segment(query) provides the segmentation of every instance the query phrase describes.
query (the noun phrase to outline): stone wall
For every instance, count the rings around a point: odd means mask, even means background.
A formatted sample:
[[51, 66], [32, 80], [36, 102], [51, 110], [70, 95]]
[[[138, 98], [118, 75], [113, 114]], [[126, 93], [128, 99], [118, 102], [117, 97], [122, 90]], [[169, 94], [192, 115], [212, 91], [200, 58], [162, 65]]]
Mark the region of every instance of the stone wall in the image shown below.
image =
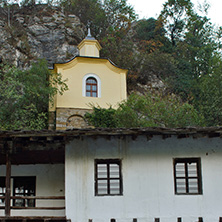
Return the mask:
[[[87, 123], [84, 118], [85, 113], [87, 112], [91, 112], [93, 110], [87, 109], [68, 108], [57, 108], [56, 111], [56, 130], [63, 130], [75, 128], [86, 128], [90, 127]], [[51, 123], [50, 126], [52, 125]]]

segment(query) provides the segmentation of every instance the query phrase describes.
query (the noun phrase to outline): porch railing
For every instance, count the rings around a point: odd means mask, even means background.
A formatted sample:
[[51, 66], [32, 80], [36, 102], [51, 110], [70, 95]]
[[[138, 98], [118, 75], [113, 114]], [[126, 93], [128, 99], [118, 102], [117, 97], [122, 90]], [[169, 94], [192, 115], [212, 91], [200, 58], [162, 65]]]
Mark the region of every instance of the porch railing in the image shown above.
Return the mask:
[[[11, 200], [17, 200], [15, 199], [26, 200], [59, 200], [65, 200], [65, 196], [10, 196], [10, 209], [25, 209], [42, 210], [61, 210], [65, 209], [65, 206], [61, 206], [53, 207], [49, 206], [47, 207], [43, 206], [45, 207], [36, 206], [32, 207], [26, 206], [13, 206], [11, 202]], [[0, 200], [4, 200], [7, 198], [4, 196], [0, 196]], [[0, 209], [4, 209], [8, 206], [0, 206]]]

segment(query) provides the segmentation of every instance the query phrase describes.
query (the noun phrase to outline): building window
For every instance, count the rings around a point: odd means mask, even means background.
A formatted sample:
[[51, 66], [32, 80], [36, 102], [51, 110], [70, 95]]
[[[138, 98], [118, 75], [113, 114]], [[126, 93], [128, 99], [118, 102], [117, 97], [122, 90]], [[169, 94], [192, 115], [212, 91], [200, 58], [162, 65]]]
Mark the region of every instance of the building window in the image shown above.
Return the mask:
[[119, 160], [113, 159], [109, 159], [107, 160], [95, 160], [95, 195], [99, 196], [110, 195], [122, 195], [122, 184], [121, 165], [121, 161]]
[[[0, 177], [0, 197], [4, 197], [6, 192], [5, 179], [5, 177]], [[4, 206], [5, 205], [4, 202], [5, 204], [5, 199], [0, 199], [0, 206]]]
[[[21, 197], [30, 196], [35, 196], [36, 181], [36, 177], [14, 177], [13, 180], [13, 196], [23, 196]], [[35, 200], [33, 199], [14, 199], [13, 204], [13, 206], [26, 207], [35, 207]]]
[[175, 188], [175, 194], [202, 194], [202, 190], [201, 173], [200, 158], [177, 158], [175, 159], [174, 160], [174, 168]]
[[86, 96], [89, 97], [97, 97], [98, 93], [97, 92], [97, 80], [95, 78], [91, 77], [89, 77], [88, 79], [87, 77], [86, 84]]
[[91, 73], [85, 74], [82, 80], [82, 96], [85, 97], [90, 97], [101, 98], [101, 81], [99, 76], [95, 74]]
[[[13, 196], [22, 196], [20, 197], [29, 196], [35, 196], [36, 184], [36, 177], [12, 177], [11, 180], [11, 182], [13, 186]], [[13, 206], [24, 207], [35, 207], [35, 200], [33, 199], [13, 199]], [[5, 179], [7, 178], [3, 177], [0, 177], [0, 197], [5, 196], [6, 190]], [[0, 206], [4, 206], [5, 199], [0, 199]]]

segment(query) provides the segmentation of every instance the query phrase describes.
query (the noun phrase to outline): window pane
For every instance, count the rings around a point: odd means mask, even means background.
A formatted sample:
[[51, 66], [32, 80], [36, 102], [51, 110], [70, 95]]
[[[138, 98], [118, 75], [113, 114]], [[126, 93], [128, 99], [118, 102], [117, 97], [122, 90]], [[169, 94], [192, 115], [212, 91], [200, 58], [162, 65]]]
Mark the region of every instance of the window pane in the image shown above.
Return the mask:
[[97, 175], [98, 173], [97, 177], [100, 178], [107, 178], [107, 165], [105, 164], [98, 164], [97, 167]]
[[121, 185], [122, 183], [121, 179], [120, 166], [120, 161], [118, 160], [113, 160], [107, 159], [109, 160], [100, 160], [96, 161], [96, 168], [95, 168], [97, 171], [95, 175], [96, 176], [95, 181], [95, 186], [96, 184], [95, 191], [96, 195], [118, 195], [122, 194], [122, 189]]
[[176, 180], [175, 189], [176, 193], [181, 194], [179, 193], [190, 194], [201, 194], [202, 190], [201, 186], [201, 176], [199, 171], [198, 171], [200, 167], [199, 165], [200, 163], [200, 159], [198, 158], [186, 158], [182, 159], [175, 159], [175, 177], [176, 175], [175, 182]]
[[198, 179], [189, 179], [188, 184], [189, 182], [189, 193], [198, 193]]
[[15, 193], [18, 194], [23, 194], [24, 192], [23, 187], [18, 187], [16, 188], [15, 189]]
[[103, 195], [108, 194], [108, 185], [107, 180], [98, 180], [97, 184], [98, 182], [98, 193], [99, 195]]
[[184, 179], [177, 179], [176, 182], [177, 193], [186, 193], [186, 180]]
[[86, 81], [86, 83], [92, 84], [96, 84], [97, 82], [95, 78], [88, 78]]
[[[13, 190], [14, 196], [35, 196], [35, 177], [16, 177], [15, 176], [13, 186], [14, 184]], [[35, 206], [35, 202], [34, 200], [30, 201], [26, 199], [20, 200], [22, 199], [16, 199], [13, 201], [13, 205], [16, 206], [30, 207], [34, 207]]]
[[[26, 205], [25, 204], [24, 200], [18, 199], [16, 199], [14, 203], [14, 207], [15, 206], [21, 207]], [[16, 196], [18, 196], [17, 194]]]
[[93, 91], [97, 91], [97, 86], [93, 85], [92, 85], [92, 89]]
[[118, 178], [119, 176], [119, 165], [117, 164], [110, 164], [110, 178]]
[[185, 177], [185, 163], [177, 163], [176, 166], [176, 177]]
[[97, 80], [95, 78], [91, 77], [87, 79], [86, 82], [86, 96], [89, 97], [97, 97]]
[[118, 180], [110, 180], [110, 194], [120, 194], [120, 181]]
[[191, 177], [197, 177], [197, 163], [193, 162], [194, 163], [188, 163], [188, 176]]

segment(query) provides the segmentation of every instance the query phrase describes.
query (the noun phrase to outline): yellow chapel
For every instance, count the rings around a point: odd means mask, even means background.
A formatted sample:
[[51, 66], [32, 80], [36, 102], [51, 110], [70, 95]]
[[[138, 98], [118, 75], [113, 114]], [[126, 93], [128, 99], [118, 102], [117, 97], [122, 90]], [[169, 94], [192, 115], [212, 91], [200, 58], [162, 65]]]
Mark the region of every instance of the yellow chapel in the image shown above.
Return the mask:
[[101, 46], [97, 40], [90, 35], [90, 30], [88, 30], [88, 34], [85, 39], [82, 40], [78, 46], [79, 52], [79, 56], [75, 57], [66, 63], [54, 64], [53, 71], [55, 73], [60, 73], [63, 80], [67, 80], [68, 90], [61, 95], [57, 94], [54, 98], [54, 103], [49, 105], [49, 128], [51, 129], [62, 130], [74, 128], [84, 128], [88, 126], [84, 119], [84, 115], [92, 109], [92, 105], [98, 106], [102, 108], [108, 108], [111, 106], [115, 108], [119, 103], [127, 98], [126, 79], [127, 70], [125, 69], [119, 68], [107, 58], [101, 58], [100, 55]]

